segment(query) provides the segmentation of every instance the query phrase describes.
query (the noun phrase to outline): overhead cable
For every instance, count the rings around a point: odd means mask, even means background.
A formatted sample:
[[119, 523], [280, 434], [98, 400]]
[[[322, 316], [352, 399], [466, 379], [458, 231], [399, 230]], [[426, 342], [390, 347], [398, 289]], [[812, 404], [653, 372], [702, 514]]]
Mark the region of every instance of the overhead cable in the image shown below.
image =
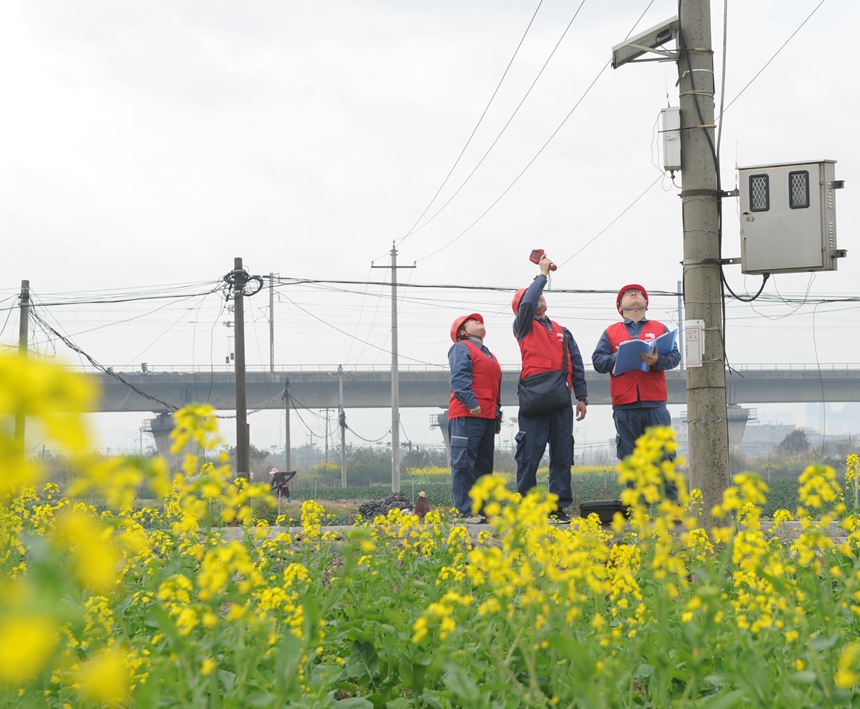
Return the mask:
[[776, 57], [798, 33], [824, 3], [827, 0], [821, 0], [818, 4], [797, 28], [762, 67], [730, 102], [725, 107], [717, 118], [717, 121], [721, 119], [724, 112], [728, 110], [770, 64]]
[[[303, 312], [330, 328], [346, 336], [357, 340], [376, 350], [386, 353], [391, 354], [390, 350], [383, 348], [351, 335], [345, 331], [317, 316], [313, 313], [286, 297], [287, 301]], [[410, 360], [417, 363], [433, 367], [445, 368], [445, 365], [435, 364], [401, 354], [399, 354], [399, 358]]]
[[68, 338], [57, 331], [46, 322], [31, 308], [30, 313], [43, 327], [50, 331], [70, 348], [87, 359], [91, 365], [100, 371], [111, 376], [137, 393], [138, 395], [162, 405], [169, 411], [176, 411], [178, 407], [163, 401], [145, 392], [137, 387], [109, 368], [102, 365]]
[[565, 28], [563, 32], [531, 84], [514, 110], [496, 137], [475, 166], [458, 188], [438, 210], [423, 224], [419, 227], [413, 227], [408, 234], [398, 241], [401, 242], [410, 235], [422, 229], [435, 219], [461, 191], [480, 167], [501, 138], [517, 114], [546, 68], [578, 15], [586, 0], [582, 0], [573, 17]]
[[[611, 61], [607, 61], [576, 102], [573, 107], [532, 158], [508, 186], [469, 226], [440, 248], [416, 260], [421, 261], [436, 255], [450, 246], [467, 233], [491, 211], [506, 195], [539, 157], [581, 104], [611, 63]], [[651, 0], [630, 31], [627, 36], [632, 33], [655, 0]]]
[[453, 165], [434, 195], [421, 214], [408, 232], [397, 241], [398, 245], [416, 231], [417, 226], [435, 201], [450, 178], [459, 163], [481, 124], [494, 100], [518, 53], [541, 7], [543, 0], [539, 0], [538, 4], [524, 32], [489, 101], [485, 107], [478, 121]]

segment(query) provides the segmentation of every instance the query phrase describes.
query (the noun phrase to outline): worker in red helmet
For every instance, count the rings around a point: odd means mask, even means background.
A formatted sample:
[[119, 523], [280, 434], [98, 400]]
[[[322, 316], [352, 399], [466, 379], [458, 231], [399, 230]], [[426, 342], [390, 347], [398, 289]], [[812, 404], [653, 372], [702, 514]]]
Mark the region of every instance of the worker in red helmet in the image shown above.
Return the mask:
[[551, 515], [552, 521], [562, 523], [570, 522], [566, 509], [573, 501], [571, 482], [574, 446], [573, 431], [574, 420], [584, 420], [587, 411], [588, 395], [584, 369], [579, 349], [570, 331], [547, 317], [547, 302], [543, 294], [552, 262], [544, 253], [538, 264], [540, 272], [529, 287], [517, 291], [512, 302], [515, 318], [513, 329], [521, 351], [522, 370], [518, 388], [519, 409], [516, 441], [517, 489], [523, 496], [536, 486], [536, 471], [549, 443], [549, 492], [557, 497], [556, 509]]
[[448, 353], [450, 369], [450, 396], [448, 414], [448, 428], [451, 456], [453, 500], [455, 505], [465, 523], [478, 524], [488, 521], [478, 510], [473, 512], [470, 490], [479, 477], [493, 473], [494, 438], [501, 430], [501, 406], [500, 402], [501, 370], [497, 360], [483, 343], [486, 332], [483, 317], [477, 313], [459, 316], [452, 324], [450, 333], [453, 343]]
[[[592, 355], [592, 363], [597, 373], [610, 373], [610, 389], [616, 433], [616, 453], [619, 461], [633, 453], [637, 439], [644, 434], [647, 428], [655, 426], [671, 426], [671, 416], [667, 407], [667, 389], [665, 371], [679, 367], [681, 356], [676, 343], [666, 355], [655, 352], [639, 353], [645, 369], [630, 369], [618, 375], [615, 371], [618, 347], [621, 343], [634, 339], [652, 341], [669, 332], [669, 328], [660, 322], [646, 318], [649, 301], [647, 290], [639, 284], [627, 284], [619, 290], [616, 299], [616, 309], [623, 319], [605, 329]], [[677, 488], [667, 480], [665, 494], [668, 499], [677, 499]]]

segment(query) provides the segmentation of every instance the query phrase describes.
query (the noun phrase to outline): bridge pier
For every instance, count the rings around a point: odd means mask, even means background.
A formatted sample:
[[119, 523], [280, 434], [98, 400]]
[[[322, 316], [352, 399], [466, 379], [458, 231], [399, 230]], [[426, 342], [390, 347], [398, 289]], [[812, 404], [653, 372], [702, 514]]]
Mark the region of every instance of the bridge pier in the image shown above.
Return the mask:
[[176, 426], [171, 412], [162, 411], [156, 412], [156, 417], [147, 421], [149, 426], [148, 430], [152, 434], [155, 441], [157, 454], [166, 460], [171, 470], [178, 470], [182, 464], [184, 455], [191, 453], [195, 455], [199, 454], [199, 447], [192, 439], [187, 443], [185, 449], [176, 454], [171, 454], [171, 444], [170, 435]]
[[170, 462], [171, 466], [175, 462], [173, 457], [170, 453], [171, 444], [170, 441], [170, 434], [173, 430], [175, 426], [171, 412], [156, 412], [156, 418], [148, 420], [149, 429], [152, 434], [155, 442], [157, 454]]
[[729, 446], [731, 450], [739, 450], [741, 447], [747, 421], [756, 419], [756, 410], [744, 408], [736, 404], [731, 404], [727, 407], [728, 427], [728, 434]]
[[441, 414], [431, 414], [431, 428], [438, 427], [440, 428], [446, 448], [447, 460], [447, 464], [450, 469], [451, 463], [451, 455], [450, 440], [448, 428], [448, 409], [446, 408]]

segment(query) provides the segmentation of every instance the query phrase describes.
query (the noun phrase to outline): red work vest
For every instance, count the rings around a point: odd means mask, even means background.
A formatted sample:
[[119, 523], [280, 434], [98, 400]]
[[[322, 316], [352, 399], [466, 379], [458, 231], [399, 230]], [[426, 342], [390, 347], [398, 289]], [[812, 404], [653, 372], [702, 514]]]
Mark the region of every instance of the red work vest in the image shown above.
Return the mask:
[[[500, 366], [495, 358], [491, 359], [483, 352], [479, 346], [468, 340], [462, 341], [469, 348], [472, 361], [472, 389], [481, 408], [481, 413], [478, 418], [495, 419], [500, 392], [501, 374]], [[450, 396], [448, 417], [453, 418], [473, 416], [465, 405], [451, 392]]]
[[[641, 401], [667, 401], [667, 389], [664, 371], [648, 369], [648, 371], [630, 370], [619, 376], [610, 376], [610, 389], [612, 405], [632, 404]], [[665, 332], [664, 326], [656, 321], [648, 320], [644, 324], [638, 338], [631, 338], [623, 322], [616, 323], [607, 328], [606, 333], [612, 348], [613, 352], [617, 352], [619, 345], [623, 342], [632, 339], [638, 339], [647, 341], [655, 339]]]
[[[526, 378], [533, 375], [546, 372], [562, 370], [565, 342], [563, 328], [555, 322], [551, 322], [552, 332], [542, 323], [535, 318], [532, 328], [526, 337], [518, 341], [521, 352], [522, 362], [522, 369], [521, 378]], [[572, 390], [572, 364], [569, 355], [567, 377], [568, 389]]]

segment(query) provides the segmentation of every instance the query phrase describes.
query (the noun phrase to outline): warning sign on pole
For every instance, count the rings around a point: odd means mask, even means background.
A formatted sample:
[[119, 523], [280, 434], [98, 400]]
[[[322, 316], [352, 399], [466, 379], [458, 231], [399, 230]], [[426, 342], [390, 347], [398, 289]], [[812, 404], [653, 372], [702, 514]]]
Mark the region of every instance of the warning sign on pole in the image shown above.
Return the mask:
[[684, 361], [687, 368], [703, 366], [704, 346], [704, 320], [684, 320]]

